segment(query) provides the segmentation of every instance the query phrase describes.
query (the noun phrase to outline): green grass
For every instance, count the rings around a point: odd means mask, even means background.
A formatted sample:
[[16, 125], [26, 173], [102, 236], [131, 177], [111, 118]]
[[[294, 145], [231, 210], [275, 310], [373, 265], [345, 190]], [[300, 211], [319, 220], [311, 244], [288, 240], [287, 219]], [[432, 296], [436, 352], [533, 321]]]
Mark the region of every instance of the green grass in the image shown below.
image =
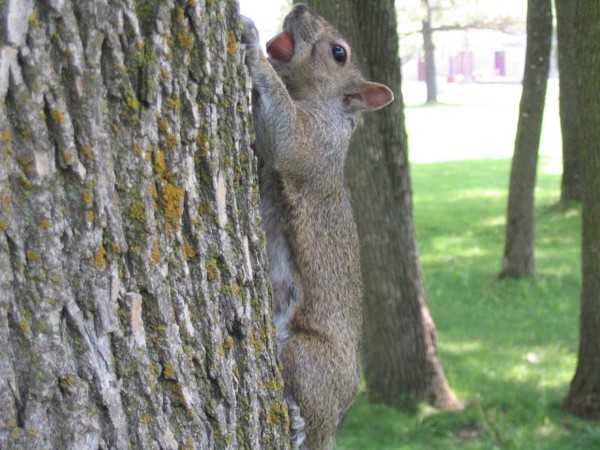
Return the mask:
[[[369, 404], [363, 391], [345, 421], [337, 441], [337, 449], [600, 449], [600, 424], [580, 420], [560, 409], [576, 366], [580, 281], [580, 212], [577, 206], [566, 208], [558, 206], [560, 175], [560, 145], [556, 143], [558, 118], [546, 117], [536, 191], [536, 256], [537, 274], [534, 279], [498, 280], [504, 243], [504, 224], [516, 105], [486, 103], [485, 98], [477, 104], [408, 107], [406, 111], [411, 153], [415, 222], [426, 295], [438, 332], [438, 346], [445, 372], [454, 391], [468, 406], [461, 412], [440, 412], [423, 405], [415, 413], [396, 407]], [[547, 114], [556, 112], [556, 102], [550, 96]], [[489, 137], [490, 120], [497, 136]]]

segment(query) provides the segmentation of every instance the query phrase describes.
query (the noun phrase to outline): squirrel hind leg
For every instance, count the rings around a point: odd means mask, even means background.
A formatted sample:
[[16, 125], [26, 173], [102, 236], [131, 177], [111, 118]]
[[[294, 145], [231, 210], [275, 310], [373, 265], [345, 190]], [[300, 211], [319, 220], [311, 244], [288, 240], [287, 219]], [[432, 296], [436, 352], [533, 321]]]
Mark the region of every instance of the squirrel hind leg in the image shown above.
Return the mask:
[[348, 409], [358, 389], [358, 372], [352, 363], [347, 363], [348, 358], [344, 358], [346, 351], [344, 347], [313, 333], [296, 330], [291, 336], [283, 349], [281, 357], [284, 383], [289, 393], [298, 406], [305, 424], [306, 440], [302, 449], [319, 450], [332, 450], [336, 432], [342, 417]]

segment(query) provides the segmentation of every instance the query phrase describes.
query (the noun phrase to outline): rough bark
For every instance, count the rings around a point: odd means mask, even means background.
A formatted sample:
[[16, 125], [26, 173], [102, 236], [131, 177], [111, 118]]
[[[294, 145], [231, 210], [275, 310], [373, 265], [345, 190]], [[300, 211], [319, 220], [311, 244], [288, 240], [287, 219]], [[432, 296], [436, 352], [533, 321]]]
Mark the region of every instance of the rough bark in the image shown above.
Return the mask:
[[10, 0], [1, 3], [0, 106], [0, 404], [0, 447], [36, 449], [157, 448], [285, 448], [287, 444], [287, 416], [282, 404], [282, 382], [276, 365], [274, 333], [270, 318], [270, 295], [265, 273], [254, 158], [249, 148], [248, 79], [238, 42], [240, 31], [236, 1]]
[[575, 21], [575, 2], [571, 0], [555, 0], [555, 5], [557, 28], [559, 79], [559, 102], [562, 138], [563, 170], [561, 184], [561, 202], [566, 203], [574, 201], [581, 201], [581, 183], [580, 146], [578, 141], [579, 111], [577, 104], [577, 79], [575, 74], [576, 64], [575, 34], [578, 27]]
[[581, 147], [582, 177], [582, 281], [580, 338], [577, 368], [566, 401], [566, 408], [581, 417], [600, 419], [600, 342], [598, 336], [600, 325], [600, 179], [600, 128], [597, 121], [600, 116], [600, 43], [597, 38], [600, 32], [600, 3], [580, 0], [575, 3], [575, 19], [577, 24], [576, 39], [576, 74], [578, 82], [577, 100], [580, 109], [579, 140]]
[[516, 138], [510, 177], [505, 246], [502, 270], [499, 277], [517, 277], [535, 275], [534, 247], [535, 243], [534, 222], [534, 193], [538, 155], [549, 67], [552, 31], [552, 0], [528, 0], [527, 25], [527, 41], [525, 67]]
[[364, 351], [364, 370], [370, 400], [396, 404], [400, 399], [425, 400], [440, 408], [457, 408], [459, 404], [446, 380], [437, 351], [435, 327], [426, 304], [419, 264], [412, 213], [412, 204], [401, 86], [400, 64], [394, 2], [390, 0], [365, 2], [345, 0], [341, 1], [311, 1], [317, 11], [352, 39], [354, 54], [360, 59], [363, 72], [368, 79], [384, 83], [394, 91], [396, 99], [391, 105], [376, 113], [366, 113], [356, 131], [350, 148], [346, 172], [361, 243], [361, 265], [365, 306]]
[[427, 97], [426, 103], [437, 103], [437, 86], [435, 60], [435, 48], [433, 42], [433, 32], [431, 23], [432, 9], [429, 3], [429, 0], [421, 0], [426, 16], [422, 23], [423, 46], [424, 54], [424, 61], [425, 77]]

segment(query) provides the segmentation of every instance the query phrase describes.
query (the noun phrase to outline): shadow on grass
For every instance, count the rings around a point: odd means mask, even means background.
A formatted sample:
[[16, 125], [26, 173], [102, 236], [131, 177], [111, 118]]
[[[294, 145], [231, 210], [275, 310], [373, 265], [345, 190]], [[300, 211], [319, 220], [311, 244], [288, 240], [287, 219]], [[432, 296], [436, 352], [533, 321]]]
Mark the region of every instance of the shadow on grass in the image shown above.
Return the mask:
[[536, 191], [536, 247], [537, 277], [499, 281], [496, 277], [500, 269], [504, 240], [504, 225], [510, 160], [457, 161], [412, 165], [417, 236], [427, 299], [438, 330], [438, 347], [447, 377], [458, 396], [469, 403], [463, 412], [433, 413], [426, 408], [415, 414], [404, 409], [368, 404], [364, 393], [346, 419], [337, 449], [487, 449], [498, 448], [531, 449], [583, 449], [600, 448], [600, 428], [595, 424], [579, 420], [559, 409], [575, 369], [578, 332], [579, 295], [579, 211], [576, 205], [565, 208], [556, 205], [559, 194], [559, 176], [539, 173]]
[[[515, 397], [506, 399], [502, 402], [490, 402], [483, 397], [475, 396], [462, 412], [438, 412], [424, 408], [417, 414], [409, 414], [397, 407], [374, 404], [369, 404], [364, 394], [360, 395], [355, 405], [343, 424], [336, 449], [424, 450], [428, 449], [513, 449], [558, 450], [568, 449], [585, 450], [597, 448], [600, 441], [600, 430], [596, 424], [572, 417], [562, 411], [559, 402], [541, 404], [535, 397], [535, 389], [526, 383], [511, 383], [496, 386], [499, 391], [515, 390]], [[549, 395], [552, 399], [563, 394], [559, 389]]]
[[[469, 262], [465, 266], [481, 271], [486, 271], [494, 277], [500, 270], [504, 241], [504, 232], [510, 159], [496, 160], [481, 160], [455, 161], [427, 164], [413, 164], [414, 208], [418, 243], [423, 265], [431, 263], [439, 264], [453, 271], [453, 265], [462, 258], [478, 258], [477, 265]], [[567, 260], [570, 265], [573, 256], [578, 257], [579, 247], [579, 210], [576, 204], [565, 208], [558, 204], [560, 176], [539, 173], [536, 189], [536, 255], [540, 274], [544, 276], [545, 270], [552, 271], [554, 266], [561, 267]], [[565, 245], [570, 252], [564, 256]]]

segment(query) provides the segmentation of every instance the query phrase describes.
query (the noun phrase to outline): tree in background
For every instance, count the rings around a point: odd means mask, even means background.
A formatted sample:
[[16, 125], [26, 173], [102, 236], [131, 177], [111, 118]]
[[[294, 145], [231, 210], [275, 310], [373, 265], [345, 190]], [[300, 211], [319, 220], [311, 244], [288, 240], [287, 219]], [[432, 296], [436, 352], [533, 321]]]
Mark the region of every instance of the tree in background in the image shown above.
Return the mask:
[[534, 226], [534, 193], [538, 155], [549, 68], [552, 32], [552, 0], [528, 0], [527, 21], [527, 42], [525, 67], [516, 138], [510, 178], [507, 214], [506, 236], [502, 271], [499, 277], [515, 277], [533, 275], [535, 271], [534, 248], [535, 239]]
[[582, 417], [600, 419], [600, 341], [598, 335], [600, 328], [600, 159], [600, 129], [598, 122], [600, 114], [600, 42], [597, 38], [600, 34], [600, 3], [583, 0], [577, 0], [575, 4], [574, 22], [577, 26], [575, 33], [575, 75], [578, 82], [577, 93], [577, 103], [579, 110], [579, 135], [582, 175], [582, 281], [580, 339], [577, 369], [571, 384], [565, 405], [568, 410]]
[[575, 22], [575, 2], [571, 0], [555, 0], [557, 28], [559, 80], [560, 88], [559, 101], [562, 138], [563, 170], [561, 185], [561, 202], [566, 203], [573, 201], [581, 201], [581, 178], [580, 155], [580, 145], [578, 141], [579, 115], [579, 109], [577, 105], [577, 78], [575, 74], [577, 64], [575, 42], [575, 37], [578, 26]]
[[10, 0], [1, 3], [0, 113], [0, 447], [33, 449], [86, 448], [287, 448], [287, 414], [282, 404], [282, 380], [276, 364], [275, 339], [270, 316], [270, 295], [265, 272], [254, 158], [250, 150], [247, 74], [237, 40], [240, 34], [236, 1], [202, 2], [176, 0], [171, 2], [70, 0], [59, 2]]
[[354, 54], [359, 58], [366, 78], [384, 83], [394, 91], [396, 99], [388, 108], [363, 116], [351, 143], [347, 166], [347, 180], [349, 185], [361, 243], [361, 264], [365, 304], [364, 368], [370, 400], [395, 404], [402, 398], [427, 401], [440, 408], [452, 409], [460, 406], [445, 377], [437, 351], [435, 327], [426, 304], [417, 252], [412, 212], [412, 204], [402, 94], [396, 18], [393, 0], [384, 0], [364, 2], [357, 0], [320, 0], [309, 2], [318, 12], [352, 38]]
[[426, 89], [427, 96], [426, 103], [437, 103], [437, 74], [435, 66], [435, 47], [433, 43], [432, 16], [432, 9], [429, 0], [421, 0], [424, 11], [424, 16], [422, 22], [423, 50], [424, 50], [424, 65]]

